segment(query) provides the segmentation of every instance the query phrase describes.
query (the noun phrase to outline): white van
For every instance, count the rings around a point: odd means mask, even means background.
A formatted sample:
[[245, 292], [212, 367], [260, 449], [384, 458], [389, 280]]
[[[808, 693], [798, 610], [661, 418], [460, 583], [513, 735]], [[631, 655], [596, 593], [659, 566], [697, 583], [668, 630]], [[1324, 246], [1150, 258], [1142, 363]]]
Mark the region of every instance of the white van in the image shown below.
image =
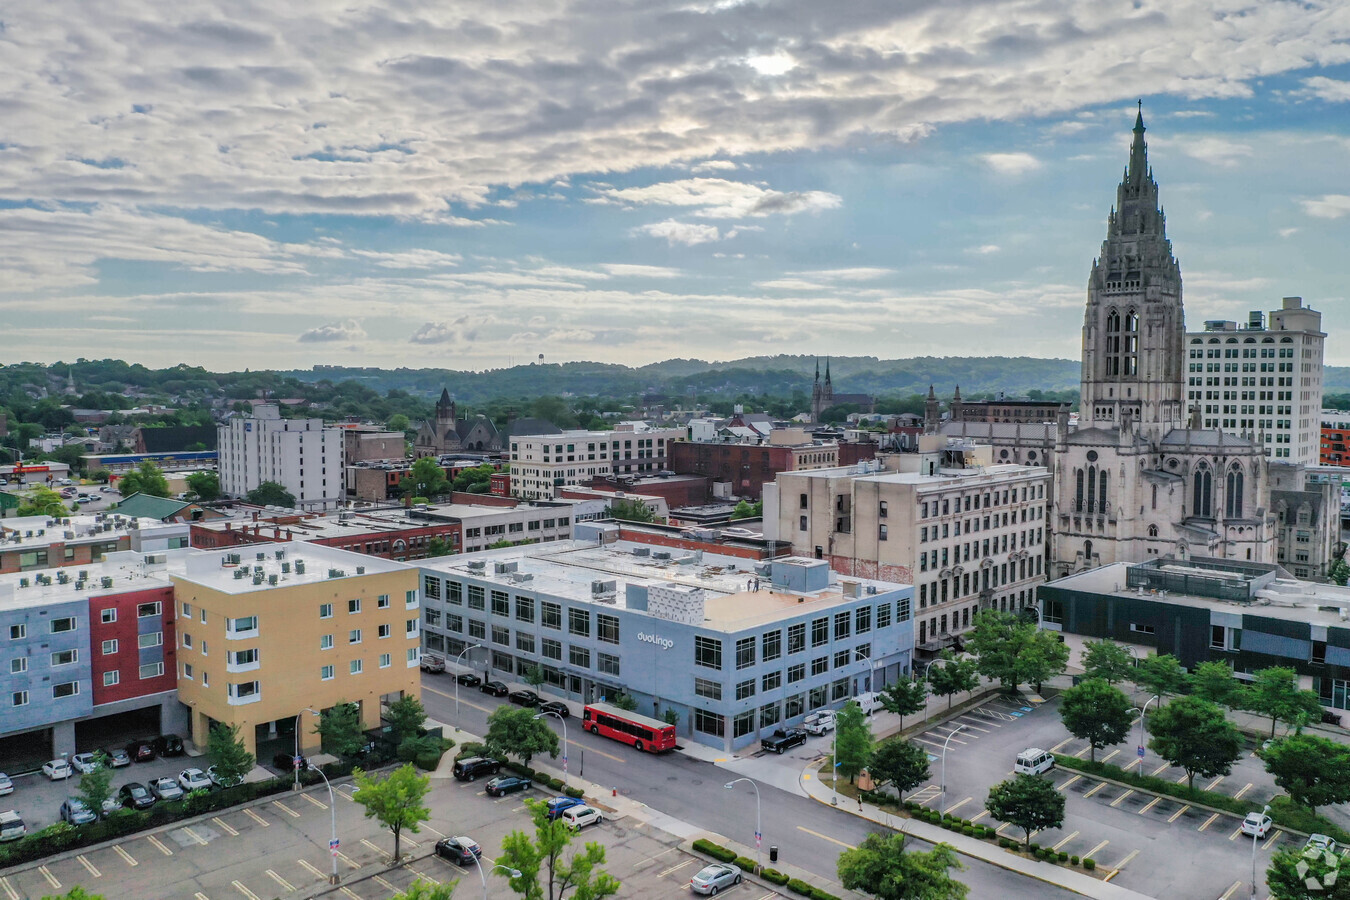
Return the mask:
[[0, 841], [12, 841], [20, 839], [26, 835], [26, 825], [17, 812], [12, 810], [0, 812]]
[[870, 715], [883, 709], [883, 705], [881, 701], [881, 695], [876, 692], [868, 692], [857, 695], [852, 700], [859, 705], [865, 715]]
[[1053, 754], [1048, 751], [1037, 748], [1030, 748], [1021, 752], [1017, 757], [1013, 771], [1018, 774], [1037, 775], [1055, 768], [1055, 761]]

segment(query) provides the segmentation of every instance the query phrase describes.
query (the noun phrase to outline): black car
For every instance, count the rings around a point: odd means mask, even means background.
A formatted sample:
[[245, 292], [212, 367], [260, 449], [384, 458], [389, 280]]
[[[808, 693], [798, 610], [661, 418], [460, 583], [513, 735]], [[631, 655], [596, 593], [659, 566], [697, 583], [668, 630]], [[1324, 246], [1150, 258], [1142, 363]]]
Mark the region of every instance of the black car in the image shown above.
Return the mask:
[[471, 782], [481, 775], [496, 774], [501, 769], [501, 762], [494, 759], [482, 757], [467, 757], [456, 761], [453, 766], [453, 775], [457, 780]]
[[170, 757], [183, 755], [185, 751], [182, 739], [176, 735], [169, 734], [157, 737], [154, 742], [155, 749], [160, 756], [165, 757]]
[[457, 684], [468, 687], [475, 687], [480, 685], [482, 681], [480, 677], [472, 673], [467, 672], [456, 675]]
[[129, 743], [126, 747], [126, 751], [133, 761], [138, 763], [152, 761], [156, 758], [156, 750], [153, 742], [148, 740], [140, 740]]
[[540, 703], [538, 708], [541, 713], [554, 713], [564, 719], [570, 717], [570, 711], [567, 705], [560, 701], [553, 700]]
[[532, 786], [532, 782], [528, 779], [511, 775], [495, 777], [485, 785], [485, 792], [490, 796], [497, 797], [520, 791], [529, 790]]
[[123, 807], [141, 810], [148, 809], [156, 804], [156, 799], [146, 786], [138, 782], [131, 782], [121, 786], [118, 791], [117, 798]]
[[474, 864], [475, 860], [480, 859], [482, 854], [481, 848], [477, 842], [466, 836], [446, 837], [435, 844], [435, 854], [462, 866]]
[[479, 687], [480, 691], [496, 697], [506, 697], [510, 692], [508, 686], [502, 681], [495, 680], [482, 683]]
[[510, 692], [508, 698], [510, 702], [526, 707], [535, 707], [539, 705], [540, 701], [539, 695], [532, 691], [523, 689]]
[[[274, 768], [278, 770], [284, 774], [294, 772], [296, 768], [294, 761], [294, 757], [291, 753], [283, 752], [275, 753], [272, 763]], [[300, 759], [299, 770], [304, 771], [308, 769], [309, 765], [306, 758], [302, 756]]]

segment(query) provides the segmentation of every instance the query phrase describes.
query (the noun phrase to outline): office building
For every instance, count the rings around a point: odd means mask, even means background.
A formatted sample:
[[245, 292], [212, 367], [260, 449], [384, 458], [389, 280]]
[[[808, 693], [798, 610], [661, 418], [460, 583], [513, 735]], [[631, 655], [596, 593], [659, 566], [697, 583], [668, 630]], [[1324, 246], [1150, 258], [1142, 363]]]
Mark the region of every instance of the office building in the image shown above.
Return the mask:
[[261, 404], [255, 407], [251, 416], [234, 418], [219, 428], [219, 474], [221, 489], [226, 496], [242, 497], [265, 481], [279, 483], [294, 497], [298, 508], [319, 509], [335, 507], [343, 501], [344, 485], [343, 428], [326, 426], [322, 419], [283, 419], [276, 404]]
[[651, 474], [667, 470], [670, 444], [682, 438], [686, 432], [681, 428], [655, 428], [641, 422], [622, 422], [612, 431], [570, 431], [557, 434], [513, 435], [510, 440], [511, 490], [515, 496], [527, 499], [555, 499], [560, 487], [589, 484], [593, 478], [612, 475]]

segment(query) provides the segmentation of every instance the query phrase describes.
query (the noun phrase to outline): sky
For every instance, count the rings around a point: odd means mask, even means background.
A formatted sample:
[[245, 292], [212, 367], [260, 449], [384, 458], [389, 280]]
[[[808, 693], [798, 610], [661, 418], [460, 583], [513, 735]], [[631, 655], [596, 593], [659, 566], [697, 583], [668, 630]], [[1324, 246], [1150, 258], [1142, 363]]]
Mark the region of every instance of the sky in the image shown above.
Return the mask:
[[1328, 364], [1350, 364], [1350, 346], [1338, 333], [1350, 310], [1350, 5], [1341, 0], [831, 0], [639, 0], [392, 0], [43, 2], [0, 5], [0, 362], [119, 358], [159, 367], [185, 363], [221, 370], [348, 365], [492, 369], [534, 361], [593, 360], [637, 365], [675, 357], [720, 360], [767, 354], [1078, 357], [1087, 280], [1126, 161], [1137, 100], [1142, 99], [1151, 159], [1181, 270], [1189, 322], [1240, 317], [1296, 294], [1324, 313]]

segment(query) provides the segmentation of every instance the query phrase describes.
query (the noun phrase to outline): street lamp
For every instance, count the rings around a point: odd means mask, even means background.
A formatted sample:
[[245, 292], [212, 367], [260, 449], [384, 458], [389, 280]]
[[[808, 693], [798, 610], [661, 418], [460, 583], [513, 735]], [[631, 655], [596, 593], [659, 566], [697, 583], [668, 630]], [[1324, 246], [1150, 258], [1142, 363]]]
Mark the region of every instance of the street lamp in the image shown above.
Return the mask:
[[1140, 712], [1138, 748], [1137, 753], [1140, 764], [1141, 774], [1142, 774], [1144, 755], [1144, 720], [1148, 706], [1160, 700], [1160, 695], [1155, 695], [1147, 701], [1142, 708], [1136, 707], [1132, 707], [1129, 711], [1135, 711]]
[[321, 716], [319, 712], [309, 707], [305, 707], [297, 712], [296, 717], [295, 740], [295, 750], [293, 759], [294, 775], [293, 791], [298, 791], [302, 788], [299, 781], [300, 737], [301, 726], [300, 723], [301, 716], [304, 712], [308, 712], [317, 717]]
[[761, 815], [760, 794], [756, 782], [749, 778], [741, 777], [725, 784], [724, 788], [731, 791], [736, 783], [747, 782], [754, 788], [756, 799], [756, 821], [755, 834], [758, 864], [762, 869], [762, 846]]
[[558, 719], [562, 725], [563, 733], [563, 752], [564, 790], [566, 790], [568, 785], [568, 741], [566, 720], [558, 713], [554, 711], [547, 711], [533, 715], [535, 720], [550, 716]]
[[[1259, 829], [1253, 829], [1252, 840], [1251, 863], [1252, 871], [1251, 892], [1250, 896], [1252, 900], [1256, 900], [1257, 891], [1256, 872], [1256, 848], [1258, 841], [1258, 833]], [[1271, 806], [1267, 805], [1263, 807], [1261, 814], [1263, 818], [1268, 812]]]
[[948, 745], [954, 735], [967, 726], [963, 724], [958, 724], [947, 737], [943, 745], [941, 764], [940, 795], [945, 795], [946, 790], [945, 773], [945, 758]]
[[333, 789], [326, 775], [319, 766], [315, 768], [324, 780], [328, 790], [331, 821], [330, 842], [329, 846], [332, 868], [329, 883], [335, 885], [341, 883], [338, 868], [338, 841], [336, 827], [336, 804]]
[[[485, 873], [477, 854], [470, 852], [470, 856], [473, 858], [478, 870], [482, 883], [484, 900], [488, 899], [488, 891]], [[495, 864], [489, 871], [494, 871], [501, 869], [509, 873], [511, 878], [520, 878], [522, 874], [519, 870], [511, 868], [502, 864]]]
[[[455, 732], [459, 731], [458, 723], [459, 719], [459, 687], [460, 685], [458, 673], [455, 682]], [[458, 666], [461, 659], [473, 650], [483, 647], [481, 644], [472, 644], [465, 647], [456, 658], [455, 664]]]

